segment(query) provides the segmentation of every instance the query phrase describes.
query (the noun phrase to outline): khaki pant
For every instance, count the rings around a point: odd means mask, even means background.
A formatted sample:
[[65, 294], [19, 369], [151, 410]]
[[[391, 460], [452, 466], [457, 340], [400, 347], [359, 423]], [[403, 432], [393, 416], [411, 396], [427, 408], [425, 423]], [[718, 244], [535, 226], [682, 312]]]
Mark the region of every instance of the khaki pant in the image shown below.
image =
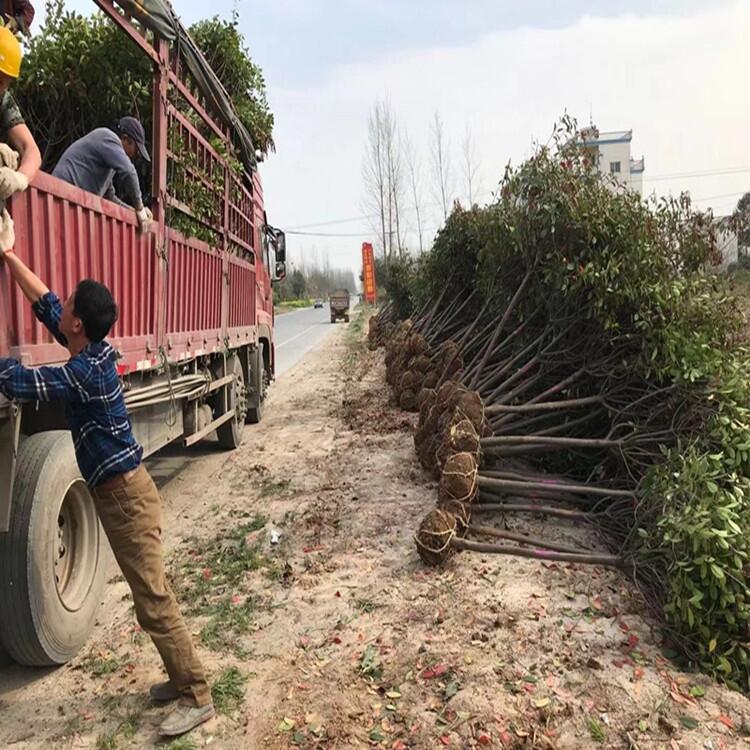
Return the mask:
[[161, 656], [171, 683], [186, 700], [199, 706], [209, 704], [212, 699], [204, 671], [194, 648], [190, 634], [181, 615], [174, 595], [165, 577], [161, 539], [161, 504], [158, 492], [146, 468], [142, 465], [131, 474], [118, 476], [96, 487], [93, 492], [96, 508], [118, 564], [132, 592], [137, 619], [143, 630], [149, 634]]

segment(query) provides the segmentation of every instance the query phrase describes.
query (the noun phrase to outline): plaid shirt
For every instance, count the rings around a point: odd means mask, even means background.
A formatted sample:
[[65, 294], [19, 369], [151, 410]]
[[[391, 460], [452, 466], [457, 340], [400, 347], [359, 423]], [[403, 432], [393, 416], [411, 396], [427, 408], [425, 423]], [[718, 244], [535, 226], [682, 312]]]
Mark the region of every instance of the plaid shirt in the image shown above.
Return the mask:
[[[85, 481], [92, 488], [106, 480], [135, 468], [141, 463], [143, 450], [134, 438], [115, 366], [116, 354], [110, 344], [104, 341], [89, 344], [79, 353], [62, 366], [29, 368], [23, 366], [14, 359], [0, 357], [0, 392], [9, 398], [24, 401], [65, 401], [66, 418], [72, 433], [77, 461]], [[59, 329], [62, 307], [58, 297], [50, 291], [33, 305], [34, 314], [50, 331], [59, 343], [67, 346], [67, 341]]]

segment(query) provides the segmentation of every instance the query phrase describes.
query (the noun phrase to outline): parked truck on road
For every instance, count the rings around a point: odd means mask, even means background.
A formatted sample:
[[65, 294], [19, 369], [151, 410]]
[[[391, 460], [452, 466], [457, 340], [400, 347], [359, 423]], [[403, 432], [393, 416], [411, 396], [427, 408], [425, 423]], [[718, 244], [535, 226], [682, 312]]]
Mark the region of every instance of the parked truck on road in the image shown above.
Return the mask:
[[338, 319], [342, 319], [348, 323], [349, 319], [350, 296], [348, 290], [344, 289], [340, 289], [333, 292], [329, 296], [330, 318], [331, 323], [335, 323]]
[[[119, 357], [118, 368], [136, 437], [149, 455], [178, 439], [187, 447], [216, 432], [221, 448], [237, 448], [246, 422], [260, 422], [265, 391], [274, 373], [274, 319], [271, 282], [285, 274], [285, 234], [268, 225], [252, 144], [220, 83], [164, 0], [95, 0], [97, 4], [153, 63], [153, 158], [154, 232], [140, 235], [133, 212], [41, 172], [26, 192], [15, 195], [8, 205], [16, 226], [16, 251], [63, 299], [82, 277], [92, 277], [109, 286], [120, 306], [120, 317], [109, 338]], [[53, 665], [67, 662], [86, 642], [103, 596], [108, 553], [89, 490], [80, 476], [61, 404], [8, 402], [0, 395], [0, 650], [25, 665]], [[63, 363], [69, 356], [36, 320], [4, 268], [0, 267], [0, 356], [12, 356], [29, 366]], [[189, 179], [203, 180], [195, 165], [224, 178], [214, 195], [218, 219], [197, 218], [175, 194], [167, 176], [187, 151]], [[168, 211], [179, 212], [207, 225], [216, 242], [208, 243], [186, 235], [167, 225]], [[241, 171], [222, 154], [236, 155], [245, 167]]]

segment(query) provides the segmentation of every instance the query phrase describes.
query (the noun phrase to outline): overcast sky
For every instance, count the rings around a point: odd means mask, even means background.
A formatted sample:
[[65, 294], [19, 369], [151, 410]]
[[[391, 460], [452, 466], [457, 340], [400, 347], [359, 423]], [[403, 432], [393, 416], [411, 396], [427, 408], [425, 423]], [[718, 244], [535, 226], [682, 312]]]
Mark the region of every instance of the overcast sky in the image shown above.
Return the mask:
[[[269, 222], [284, 229], [353, 235], [333, 237], [288, 235], [291, 258], [328, 254], [333, 265], [359, 268], [361, 242], [371, 237], [371, 221], [363, 215], [361, 168], [369, 112], [377, 98], [388, 98], [400, 126], [411, 136], [424, 160], [428, 228], [437, 228], [440, 219], [429, 184], [427, 159], [429, 122], [436, 109], [444, 120], [456, 169], [455, 195], [461, 199], [465, 192], [458, 168], [460, 143], [467, 126], [472, 131], [481, 160], [481, 184], [488, 197], [507, 161], [518, 162], [530, 153], [534, 140], [546, 141], [555, 121], [566, 111], [585, 123], [592, 119], [601, 130], [633, 129], [633, 157], [645, 156], [644, 192], [670, 193], [688, 189], [699, 205], [721, 214], [731, 211], [740, 193], [750, 188], [750, 105], [746, 84], [750, 61], [750, 3], [730, 0], [597, 2], [542, 0], [467, 0], [462, 4], [440, 0], [346, 0], [323, 2], [319, 0], [214, 0], [208, 8], [227, 17], [236, 5], [252, 57], [265, 71], [270, 103], [275, 115], [277, 151], [261, 167]], [[206, 15], [207, 3], [174, 0], [175, 9], [188, 23]], [[69, 0], [70, 7], [88, 11], [94, 2]], [[416, 246], [416, 235], [409, 233], [409, 245]]]

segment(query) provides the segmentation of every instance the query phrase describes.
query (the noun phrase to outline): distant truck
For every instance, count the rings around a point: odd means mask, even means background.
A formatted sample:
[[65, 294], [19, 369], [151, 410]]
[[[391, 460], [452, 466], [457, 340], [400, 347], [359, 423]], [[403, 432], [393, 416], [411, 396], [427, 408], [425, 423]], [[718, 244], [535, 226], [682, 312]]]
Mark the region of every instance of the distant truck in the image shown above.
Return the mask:
[[331, 323], [335, 323], [338, 319], [342, 319], [348, 323], [349, 319], [350, 293], [345, 289], [341, 289], [333, 292], [329, 295], [330, 318]]

